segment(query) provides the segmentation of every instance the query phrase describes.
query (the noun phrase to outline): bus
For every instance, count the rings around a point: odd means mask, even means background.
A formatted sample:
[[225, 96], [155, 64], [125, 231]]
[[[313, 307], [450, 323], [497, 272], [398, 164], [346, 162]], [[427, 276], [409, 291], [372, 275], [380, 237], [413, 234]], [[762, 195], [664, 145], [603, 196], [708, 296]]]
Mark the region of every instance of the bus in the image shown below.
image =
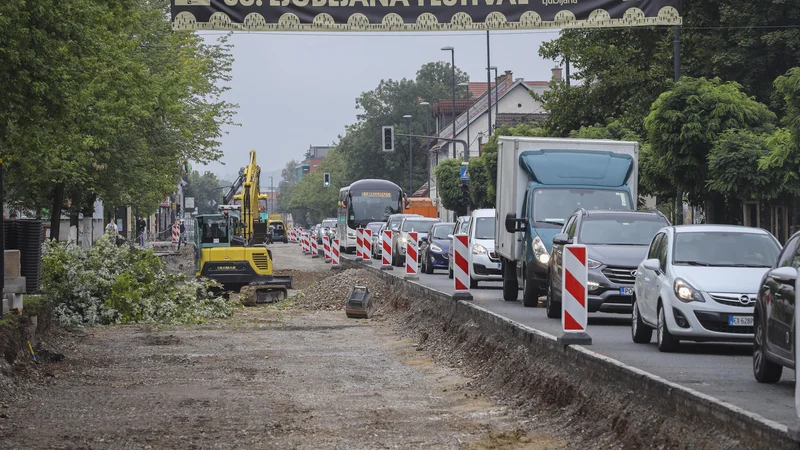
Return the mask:
[[336, 235], [339, 240], [341, 251], [351, 253], [355, 251], [356, 245], [356, 228], [364, 227], [371, 222], [387, 220], [388, 216], [402, 212], [407, 203], [406, 196], [398, 185], [389, 181], [373, 179], [358, 180], [347, 187], [340, 188], [338, 203], [337, 231]]

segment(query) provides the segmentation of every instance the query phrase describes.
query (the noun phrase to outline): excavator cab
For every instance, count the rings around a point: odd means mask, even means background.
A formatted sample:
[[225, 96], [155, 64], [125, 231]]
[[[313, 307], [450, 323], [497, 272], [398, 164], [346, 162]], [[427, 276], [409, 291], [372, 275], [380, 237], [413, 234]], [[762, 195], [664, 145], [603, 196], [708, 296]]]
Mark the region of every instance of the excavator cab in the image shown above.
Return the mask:
[[285, 298], [292, 286], [292, 277], [273, 277], [272, 252], [263, 245], [250, 245], [240, 236], [236, 236], [236, 216], [224, 213], [220, 214], [199, 215], [195, 217], [195, 265], [196, 275], [211, 278], [222, 284], [224, 291], [240, 292], [240, 298], [244, 304], [270, 303]]

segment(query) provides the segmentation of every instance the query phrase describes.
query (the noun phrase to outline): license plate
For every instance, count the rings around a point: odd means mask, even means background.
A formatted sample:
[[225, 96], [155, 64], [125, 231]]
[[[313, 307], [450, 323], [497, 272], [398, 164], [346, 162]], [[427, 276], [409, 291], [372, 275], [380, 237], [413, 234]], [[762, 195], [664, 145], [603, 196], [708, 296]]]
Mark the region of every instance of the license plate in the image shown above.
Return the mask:
[[620, 295], [628, 296], [632, 296], [633, 294], [633, 287], [621, 287], [620, 290]]
[[731, 326], [753, 326], [754, 322], [754, 318], [751, 316], [729, 316], [728, 325]]
[[502, 268], [502, 267], [501, 263], [498, 263], [497, 266], [497, 270], [501, 270]]

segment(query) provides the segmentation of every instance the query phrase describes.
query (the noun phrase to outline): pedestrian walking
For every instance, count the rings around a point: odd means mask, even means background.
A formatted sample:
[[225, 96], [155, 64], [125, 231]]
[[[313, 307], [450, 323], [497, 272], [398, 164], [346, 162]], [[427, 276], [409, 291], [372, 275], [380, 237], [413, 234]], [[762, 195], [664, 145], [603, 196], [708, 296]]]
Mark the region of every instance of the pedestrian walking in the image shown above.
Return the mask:
[[144, 218], [144, 216], [140, 215], [136, 223], [137, 227], [137, 232], [138, 242], [140, 246], [144, 246], [145, 242], [145, 235], [147, 227], [147, 223]]
[[105, 230], [106, 234], [111, 237], [115, 239], [118, 233], [118, 227], [116, 223], [114, 218], [112, 217], [107, 225], [106, 224]]
[[185, 230], [186, 230], [185, 226], [185, 222], [183, 218], [180, 221], [180, 229], [179, 227], [180, 232], [180, 236], [178, 242], [178, 251], [180, 250], [181, 244], [184, 240]]

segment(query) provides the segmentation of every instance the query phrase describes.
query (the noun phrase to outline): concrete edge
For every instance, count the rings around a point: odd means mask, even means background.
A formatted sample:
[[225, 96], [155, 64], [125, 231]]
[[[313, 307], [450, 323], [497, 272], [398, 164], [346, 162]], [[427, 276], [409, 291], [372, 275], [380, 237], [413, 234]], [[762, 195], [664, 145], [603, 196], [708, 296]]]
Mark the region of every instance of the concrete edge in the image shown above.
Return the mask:
[[[457, 301], [457, 307], [466, 308], [470, 312], [510, 330], [518, 338], [528, 334], [528, 341], [541, 341], [547, 345], [550, 351], [562, 353], [580, 363], [612, 371], [619, 376], [618, 382], [643, 387], [653, 395], [659, 395], [661, 399], [673, 402], [675, 406], [688, 407], [696, 414], [711, 415], [708, 420], [716, 420], [728, 427], [743, 429], [756, 433], [769, 441], [777, 441], [784, 445], [789, 441], [794, 442], [787, 426], [688, 387], [684, 386], [615, 359], [592, 351], [583, 346], [575, 346], [563, 347], [557, 343], [557, 337], [512, 320], [467, 301]], [[363, 265], [351, 260], [345, 260], [345, 264], [354, 268], [366, 268], [392, 285], [401, 284], [408, 285], [415, 294], [431, 297], [439, 301], [454, 303], [450, 294], [442, 292], [413, 281], [408, 281], [376, 268]]]

